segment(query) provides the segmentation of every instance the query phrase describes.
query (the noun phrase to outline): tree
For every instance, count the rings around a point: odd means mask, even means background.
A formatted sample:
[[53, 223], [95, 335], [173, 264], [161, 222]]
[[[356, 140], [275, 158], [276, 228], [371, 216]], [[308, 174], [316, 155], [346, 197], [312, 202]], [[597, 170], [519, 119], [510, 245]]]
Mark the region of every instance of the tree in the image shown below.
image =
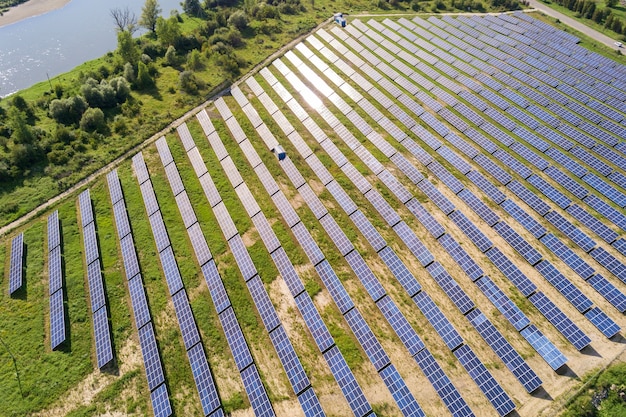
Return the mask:
[[197, 17], [201, 17], [204, 15], [204, 11], [201, 6], [199, 0], [183, 0], [182, 5], [184, 12], [190, 16]]
[[127, 31], [118, 31], [117, 35], [118, 43], [118, 52], [124, 61], [130, 63], [134, 65], [137, 61], [139, 57], [139, 51], [137, 46], [132, 36], [131, 32]]
[[50, 103], [49, 110], [51, 117], [61, 123], [66, 124], [78, 123], [88, 106], [85, 100], [80, 96], [76, 96], [65, 99], [58, 99], [54, 100]]
[[605, 0], [606, 7], [613, 8], [617, 5], [618, 1], [619, 0]]
[[94, 131], [103, 129], [106, 125], [105, 123], [104, 114], [101, 109], [97, 108], [90, 108], [85, 111], [82, 117], [80, 123], [80, 128], [85, 131]]
[[138, 29], [137, 24], [137, 19], [135, 14], [127, 6], [123, 9], [119, 8], [115, 8], [110, 10], [110, 14], [114, 21], [115, 26], [118, 31], [127, 31], [132, 34]]
[[138, 70], [136, 82], [136, 85], [139, 89], [152, 87], [154, 85], [154, 81], [150, 75], [147, 65], [140, 61], [138, 64]]
[[173, 16], [165, 20], [162, 16], [157, 19], [156, 27], [156, 31], [157, 37], [163, 46], [174, 45], [179, 38], [181, 37], [181, 33], [177, 17]]
[[247, 16], [245, 12], [241, 10], [237, 10], [232, 14], [231, 15], [228, 20], [228, 24], [233, 26], [239, 30], [243, 30], [244, 29], [248, 26], [249, 22], [248, 16]]
[[196, 49], [194, 49], [188, 54], [187, 58], [187, 62], [186, 66], [188, 70], [195, 71], [201, 69], [203, 65], [202, 64], [200, 52]]
[[155, 34], [157, 20], [162, 11], [159, 5], [157, 0], [146, 0], [146, 1], [142, 9], [142, 13], [139, 21], [139, 25]]

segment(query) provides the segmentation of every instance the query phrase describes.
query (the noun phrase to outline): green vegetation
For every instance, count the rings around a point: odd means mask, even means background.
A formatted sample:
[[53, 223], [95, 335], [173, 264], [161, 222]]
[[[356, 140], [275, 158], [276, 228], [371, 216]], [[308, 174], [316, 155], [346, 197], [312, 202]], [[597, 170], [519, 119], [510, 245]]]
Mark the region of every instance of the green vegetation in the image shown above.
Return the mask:
[[618, 363], [609, 367], [605, 370], [588, 378], [585, 382], [584, 391], [579, 395], [570, 400], [562, 417], [618, 417], [626, 415], [626, 363]]
[[29, 0], [0, 0], [0, 17], [4, 13], [8, 11], [10, 7], [13, 7], [26, 2]]
[[618, 5], [616, 0], [599, 1], [595, 0], [544, 0], [551, 7], [569, 16], [579, 19], [592, 28], [611, 37], [616, 37], [622, 39], [626, 39], [626, 8]]

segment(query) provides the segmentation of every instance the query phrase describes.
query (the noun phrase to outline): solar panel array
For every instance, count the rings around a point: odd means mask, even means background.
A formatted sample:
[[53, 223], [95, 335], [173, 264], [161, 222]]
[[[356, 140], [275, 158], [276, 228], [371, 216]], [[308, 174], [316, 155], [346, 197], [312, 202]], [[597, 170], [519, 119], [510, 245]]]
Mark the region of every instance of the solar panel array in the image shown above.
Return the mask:
[[60, 227], [58, 211], [54, 211], [47, 219], [48, 253], [48, 270], [50, 319], [50, 341], [52, 351], [58, 348], [66, 341], [65, 312], [63, 290], [63, 277]]
[[23, 233], [21, 233], [11, 240], [11, 251], [9, 273], [9, 295], [12, 295], [23, 287], [23, 266], [24, 250]]
[[79, 194], [79, 205], [82, 229], [84, 253], [88, 284], [91, 302], [92, 321], [94, 330], [94, 339], [98, 368], [102, 369], [113, 361], [114, 357], [109, 323], [108, 318], [103, 278], [101, 273], [100, 258], [96, 232], [95, 223], [89, 189], [88, 189]]
[[[205, 416], [210, 415], [222, 406], [218, 395], [201, 342], [198, 330], [177, 263], [174, 254], [153, 189], [148, 170], [141, 153], [133, 156], [133, 168], [138, 179], [141, 173], [148, 177], [139, 185], [145, 188], [147, 192], [142, 192], [144, 199], [144, 205], [149, 218], [158, 251], [162, 269], [166, 280], [173, 305], [198, 393], [201, 405]], [[158, 141], [157, 146], [162, 159], [174, 163], [164, 138]], [[177, 174], [177, 172], [167, 171], [168, 176]], [[151, 197], [145, 199], [146, 195]]]

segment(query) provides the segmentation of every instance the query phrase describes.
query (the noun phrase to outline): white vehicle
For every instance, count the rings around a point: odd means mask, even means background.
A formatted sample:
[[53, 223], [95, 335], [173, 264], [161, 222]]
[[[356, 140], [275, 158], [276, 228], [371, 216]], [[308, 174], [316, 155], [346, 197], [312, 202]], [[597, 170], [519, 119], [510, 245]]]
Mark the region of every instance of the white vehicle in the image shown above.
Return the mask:
[[615, 42], [615, 45], [620, 48], [622, 47], [622, 43], [620, 42]]

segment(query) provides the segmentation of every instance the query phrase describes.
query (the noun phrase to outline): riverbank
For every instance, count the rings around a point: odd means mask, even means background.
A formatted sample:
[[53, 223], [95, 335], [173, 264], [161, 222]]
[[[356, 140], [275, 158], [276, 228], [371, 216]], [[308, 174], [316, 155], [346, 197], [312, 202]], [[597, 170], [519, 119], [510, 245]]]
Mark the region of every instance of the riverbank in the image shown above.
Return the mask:
[[26, 2], [11, 8], [0, 17], [0, 27], [6, 26], [28, 18], [36, 16], [61, 8], [72, 0], [30, 0]]

